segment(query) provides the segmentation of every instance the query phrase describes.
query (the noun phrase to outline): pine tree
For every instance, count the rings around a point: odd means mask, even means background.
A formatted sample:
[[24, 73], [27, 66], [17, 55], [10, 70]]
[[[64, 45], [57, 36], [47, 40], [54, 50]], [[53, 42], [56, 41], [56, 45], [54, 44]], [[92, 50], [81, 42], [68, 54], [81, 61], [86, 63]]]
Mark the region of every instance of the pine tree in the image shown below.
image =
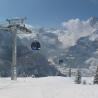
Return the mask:
[[69, 69], [69, 74], [68, 72], [70, 78], [71, 76], [71, 66]]
[[75, 82], [77, 84], [81, 84], [81, 73], [79, 69], [78, 68], [76, 77]]
[[96, 84], [98, 84], [98, 65], [97, 67], [94, 79], [93, 83]]

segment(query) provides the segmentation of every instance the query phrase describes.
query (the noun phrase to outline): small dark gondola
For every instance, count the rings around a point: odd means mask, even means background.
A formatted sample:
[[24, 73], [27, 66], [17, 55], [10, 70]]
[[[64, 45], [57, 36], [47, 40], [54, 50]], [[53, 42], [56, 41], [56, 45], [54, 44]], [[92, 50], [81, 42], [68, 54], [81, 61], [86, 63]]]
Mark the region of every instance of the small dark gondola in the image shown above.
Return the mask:
[[59, 61], [59, 64], [63, 64], [63, 60], [61, 58]]
[[41, 46], [39, 42], [40, 41], [33, 41], [31, 44], [31, 49], [34, 50], [40, 50]]

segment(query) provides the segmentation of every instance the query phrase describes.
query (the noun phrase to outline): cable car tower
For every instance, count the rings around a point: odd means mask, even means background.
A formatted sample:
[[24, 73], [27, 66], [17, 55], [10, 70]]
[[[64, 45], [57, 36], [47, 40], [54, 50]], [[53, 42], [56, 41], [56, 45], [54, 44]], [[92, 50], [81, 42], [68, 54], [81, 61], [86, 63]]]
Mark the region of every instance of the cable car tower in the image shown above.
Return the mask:
[[5, 32], [11, 32], [12, 34], [12, 57], [11, 72], [11, 80], [17, 80], [16, 63], [16, 61], [17, 57], [16, 59], [17, 55], [17, 32], [19, 34], [24, 33], [29, 34], [33, 32], [28, 28], [26, 27], [24, 21], [27, 19], [25, 18], [10, 18], [12, 19], [8, 19], [6, 20], [6, 24], [1, 24], [0, 27], [0, 31]]

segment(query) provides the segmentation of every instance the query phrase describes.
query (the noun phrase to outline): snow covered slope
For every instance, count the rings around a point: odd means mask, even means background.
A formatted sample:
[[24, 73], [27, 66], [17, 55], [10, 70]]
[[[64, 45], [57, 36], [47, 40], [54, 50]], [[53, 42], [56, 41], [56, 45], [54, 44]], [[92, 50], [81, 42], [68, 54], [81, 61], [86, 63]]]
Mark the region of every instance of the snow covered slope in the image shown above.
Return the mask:
[[[79, 86], [79, 84], [75, 84], [73, 83], [73, 79], [68, 78], [64, 77], [47, 77], [45, 78], [21, 78], [16, 81], [11, 81], [8, 77], [7, 79], [3, 78], [0, 78], [0, 98], [98, 98], [98, 86], [96, 85], [88, 85], [90, 84], [84, 85], [80, 84]], [[88, 81], [91, 82], [91, 81], [92, 80]]]

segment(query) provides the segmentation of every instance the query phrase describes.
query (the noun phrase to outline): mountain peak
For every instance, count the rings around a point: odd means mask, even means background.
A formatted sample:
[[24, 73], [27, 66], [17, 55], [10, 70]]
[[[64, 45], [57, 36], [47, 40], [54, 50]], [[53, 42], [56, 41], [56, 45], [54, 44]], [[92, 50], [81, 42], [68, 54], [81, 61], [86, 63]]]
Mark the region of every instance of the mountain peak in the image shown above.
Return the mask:
[[98, 17], [94, 17], [96, 16], [90, 18], [90, 24], [93, 28], [97, 23], [98, 25]]

